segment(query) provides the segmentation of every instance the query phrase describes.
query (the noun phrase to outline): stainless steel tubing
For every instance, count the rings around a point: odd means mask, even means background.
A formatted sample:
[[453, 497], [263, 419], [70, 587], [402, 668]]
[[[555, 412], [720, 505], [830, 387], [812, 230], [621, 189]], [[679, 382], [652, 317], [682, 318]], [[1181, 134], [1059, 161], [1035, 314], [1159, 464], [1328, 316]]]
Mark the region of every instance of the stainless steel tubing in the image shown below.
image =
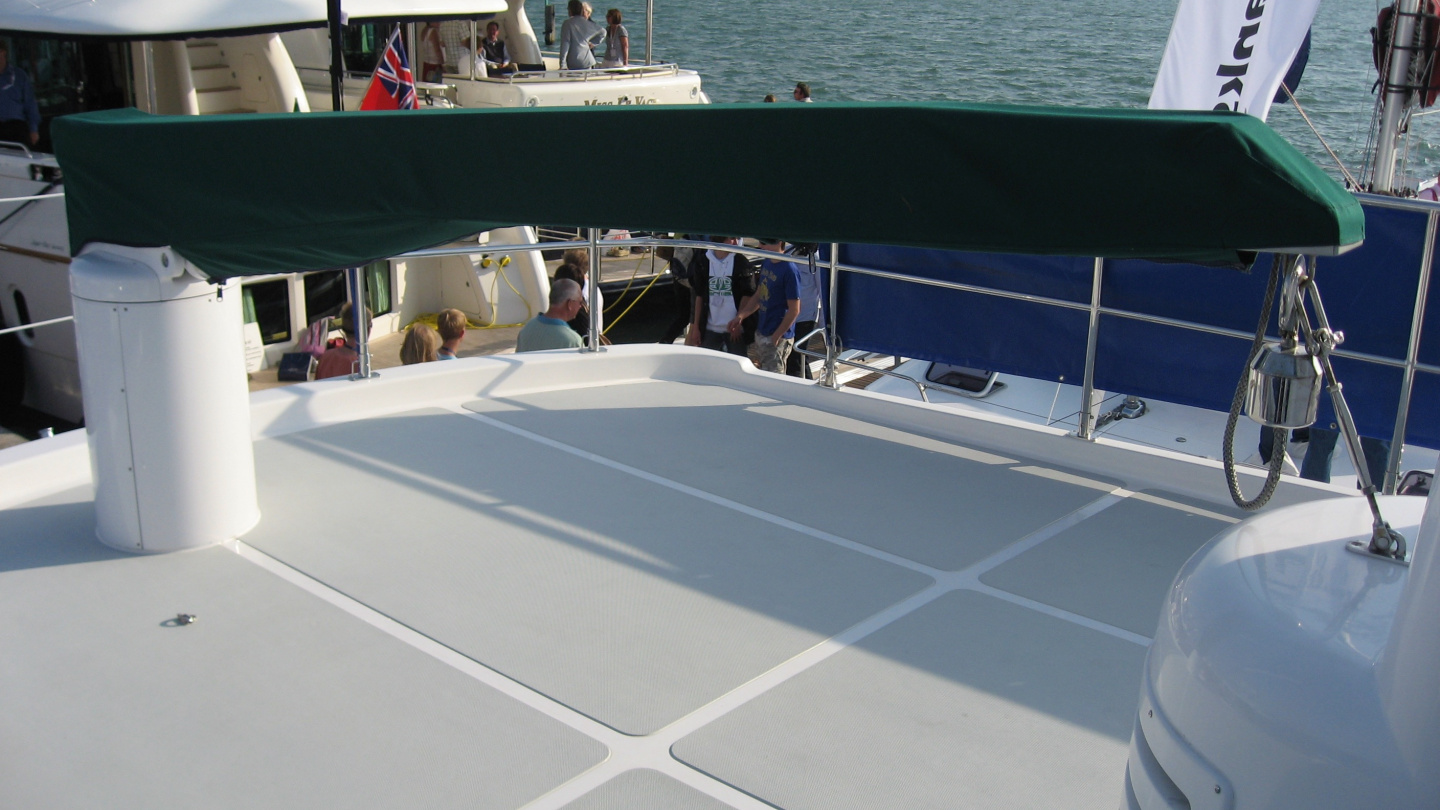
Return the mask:
[[599, 320], [601, 316], [599, 301], [600, 268], [599, 237], [599, 229], [592, 227], [588, 229], [589, 265], [589, 331], [587, 352], [601, 352]]
[[1427, 217], [1427, 226], [1415, 303], [1413, 311], [1400, 397], [1386, 470], [1383, 491], [1387, 495], [1395, 493], [1399, 474], [1416, 369], [1418, 362], [1418, 350], [1433, 262], [1433, 248], [1440, 214], [1431, 209]]
[[352, 311], [352, 319], [355, 333], [358, 369], [350, 379], [366, 379], [372, 376], [370, 364], [370, 355], [368, 343], [369, 336], [368, 309], [366, 302], [363, 267], [351, 267], [346, 270], [350, 284]]
[[839, 247], [838, 243], [831, 243], [830, 276], [829, 303], [826, 321], [826, 362], [821, 384], [834, 389], [839, 387], [836, 378], [836, 361], [838, 357], [838, 334], [837, 330], [838, 318], [837, 311], [839, 268], [838, 255]]
[[1077, 438], [1091, 440], [1095, 415], [1091, 401], [1094, 389], [1093, 378], [1096, 351], [1097, 351], [1101, 293], [1103, 278], [1103, 259], [1098, 257], [1094, 261], [1091, 301], [1081, 405], [1078, 420]]
[[0, 336], [33, 329], [42, 326], [73, 321], [73, 316], [65, 316], [37, 322], [33, 322], [14, 327], [4, 329], [0, 329]]

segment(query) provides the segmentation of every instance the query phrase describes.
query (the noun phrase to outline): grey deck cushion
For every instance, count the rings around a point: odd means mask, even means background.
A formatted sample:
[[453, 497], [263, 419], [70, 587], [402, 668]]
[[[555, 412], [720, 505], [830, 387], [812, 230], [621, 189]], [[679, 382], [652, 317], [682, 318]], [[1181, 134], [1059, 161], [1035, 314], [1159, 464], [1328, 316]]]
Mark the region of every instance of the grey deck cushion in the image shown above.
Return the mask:
[[614, 386], [561, 390], [467, 403], [466, 407], [516, 427], [555, 439], [595, 454], [943, 570], [961, 569], [1099, 497], [1118, 485], [1096, 480], [1083, 485], [1031, 473], [1036, 464], [715, 386], [662, 381]]
[[429, 411], [325, 427], [256, 443], [263, 520], [245, 541], [361, 602], [589, 717], [630, 735], [653, 731], [931, 582], [929, 577], [631, 476], [456, 414]]
[[672, 749], [676, 758], [762, 800], [792, 810], [887, 808], [1113, 808], [1119, 803], [1143, 647], [971, 591], [956, 591], [944, 596], [679, 741]]
[[1106, 509], [981, 576], [985, 584], [1149, 637], [1154, 635], [1163, 601], [1179, 569], [1205, 542], [1236, 520], [1228, 511], [1211, 506], [1193, 508], [1175, 496], [1145, 491], [1140, 498], [1129, 498]]
[[[51, 519], [8, 523], [0, 532], [7, 559], [29, 562], [0, 572], [0, 794], [0, 806], [17, 808], [440, 807], [511, 808], [532, 800], [606, 758], [605, 746], [517, 702], [222, 548], [149, 556], [110, 553], [94, 539], [89, 491], [75, 491], [21, 509]], [[199, 616], [194, 625], [178, 626], [171, 620], [181, 611]]]

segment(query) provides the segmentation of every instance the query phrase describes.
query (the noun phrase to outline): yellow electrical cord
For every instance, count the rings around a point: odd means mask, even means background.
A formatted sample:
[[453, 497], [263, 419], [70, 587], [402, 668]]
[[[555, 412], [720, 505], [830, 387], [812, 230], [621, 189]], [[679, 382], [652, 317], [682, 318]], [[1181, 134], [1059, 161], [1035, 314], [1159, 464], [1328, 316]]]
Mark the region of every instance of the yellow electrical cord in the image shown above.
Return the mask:
[[[603, 309], [601, 314], [607, 314], [618, 305], [619, 301], [628, 293], [638, 275], [639, 266], [638, 262], [633, 272], [625, 287], [620, 294], [609, 307]], [[654, 271], [655, 256], [652, 248], [651, 257], [652, 255], [652, 263], [651, 270], [653, 275]]]
[[[645, 295], [658, 280], [660, 275], [653, 275], [651, 280], [641, 292], [636, 297], [625, 310], [610, 323], [606, 327], [601, 334], [606, 334], [625, 317], [625, 316]], [[652, 251], [652, 272], [654, 267], [654, 255]]]
[[[507, 285], [518, 298], [526, 305], [527, 313], [525, 320], [518, 324], [511, 324], [507, 326], [522, 326], [534, 316], [534, 312], [527, 298], [516, 289], [504, 270], [505, 264], [500, 264], [497, 273], [497, 277], [503, 277]], [[498, 288], [496, 280], [492, 278], [492, 294], [490, 298], [492, 305], [492, 322], [498, 319], [498, 305], [496, 295]], [[500, 328], [493, 325], [485, 328]]]
[[[496, 278], [492, 278], [492, 288], [490, 298], [492, 309], [492, 323], [486, 324], [476, 321], [466, 315], [467, 329], [489, 329], [521, 327], [533, 317], [534, 312], [527, 298], [517, 290], [504, 271], [504, 265], [498, 264]], [[519, 323], [507, 324], [500, 324], [493, 322], [498, 319], [498, 305], [496, 297], [498, 290], [498, 277], [504, 277], [507, 285], [526, 306], [527, 314], [525, 320]], [[438, 313], [427, 313], [418, 316], [406, 325], [405, 330], [418, 323], [423, 323], [433, 328], [438, 328]]]

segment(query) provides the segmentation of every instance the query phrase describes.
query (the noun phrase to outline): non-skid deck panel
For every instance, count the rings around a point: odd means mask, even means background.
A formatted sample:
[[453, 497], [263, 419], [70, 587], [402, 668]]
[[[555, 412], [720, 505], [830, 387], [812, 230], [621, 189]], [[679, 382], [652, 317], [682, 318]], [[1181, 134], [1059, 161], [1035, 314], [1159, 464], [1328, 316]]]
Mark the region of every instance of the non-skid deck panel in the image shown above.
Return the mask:
[[563, 810], [726, 810], [731, 806], [712, 798], [657, 771], [646, 769], [638, 769], [625, 772], [565, 806]]
[[555, 439], [615, 461], [940, 569], [960, 570], [1114, 489], [1119, 483], [1061, 474], [1030, 461], [989, 453], [721, 387], [665, 381], [557, 390], [467, 403], [464, 407], [519, 428]]
[[980, 576], [985, 584], [1149, 637], [1153, 635], [1170, 586], [1182, 565], [1209, 539], [1234, 523], [1229, 510], [1212, 506], [1194, 508], [1173, 494], [1146, 490], [1139, 496], [1125, 499]]
[[[93, 502], [88, 491], [78, 490], [6, 512], [0, 540], [0, 806], [18, 808], [466, 807], [513, 808], [534, 799], [607, 757], [606, 747], [393, 638], [222, 548], [145, 557], [105, 550], [94, 538]], [[166, 625], [180, 611], [199, 616], [191, 626]]]
[[650, 733], [932, 582], [927, 576], [614, 470], [456, 413], [428, 411], [330, 426], [256, 442], [263, 519], [245, 542], [417, 631], [571, 708], [627, 734]]
[[1127, 749], [1145, 649], [1140, 646], [972, 591], [953, 591], [680, 740], [671, 750], [679, 760], [785, 810], [834, 810], [838, 808], [1114, 808], [1121, 801]]

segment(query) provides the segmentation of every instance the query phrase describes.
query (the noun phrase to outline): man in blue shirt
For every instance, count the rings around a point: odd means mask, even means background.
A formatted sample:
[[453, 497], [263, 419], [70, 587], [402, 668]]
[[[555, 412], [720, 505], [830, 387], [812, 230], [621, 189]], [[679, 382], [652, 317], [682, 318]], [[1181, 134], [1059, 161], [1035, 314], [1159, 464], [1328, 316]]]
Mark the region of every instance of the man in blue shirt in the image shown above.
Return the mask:
[[[752, 313], [759, 311], [755, 339], [760, 369], [776, 373], [784, 373], [786, 361], [793, 347], [794, 325], [800, 311], [799, 288], [799, 270], [793, 262], [767, 259], [762, 262], [756, 291], [743, 302], [732, 325], [732, 329]], [[761, 250], [779, 253], [784, 249], [783, 240], [768, 237], [760, 240]]]
[[0, 141], [8, 141], [34, 146], [39, 140], [40, 117], [33, 87], [29, 77], [24, 70], [9, 63], [8, 46], [0, 40]]
[[582, 347], [581, 337], [567, 325], [574, 318], [582, 306], [580, 285], [569, 279], [557, 279], [551, 286], [549, 297], [550, 308], [544, 313], [536, 316], [523, 327], [517, 337], [516, 352], [538, 351]]

